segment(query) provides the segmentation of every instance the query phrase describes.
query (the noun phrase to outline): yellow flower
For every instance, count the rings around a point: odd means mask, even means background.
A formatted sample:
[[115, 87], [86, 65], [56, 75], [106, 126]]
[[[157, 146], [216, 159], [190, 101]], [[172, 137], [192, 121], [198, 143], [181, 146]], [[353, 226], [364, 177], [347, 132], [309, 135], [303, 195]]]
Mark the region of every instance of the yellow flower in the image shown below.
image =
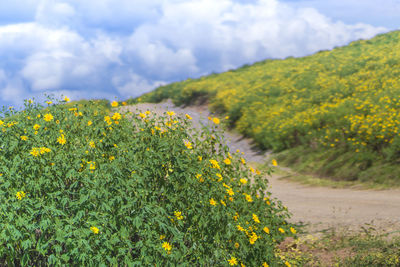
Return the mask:
[[241, 160], [242, 164], [246, 164], [246, 162], [244, 158], [241, 158]]
[[220, 200], [221, 204], [225, 206], [226, 206], [226, 203], [222, 200]]
[[174, 215], [176, 216], [177, 220], [182, 220], [183, 218], [183, 216], [181, 212], [179, 211], [174, 211]]
[[231, 188], [227, 188], [229, 189], [226, 189], [226, 192], [231, 196], [235, 195], [234, 194], [234, 192]]
[[212, 197], [209, 201], [210, 205], [215, 206], [216, 206], [217, 203]]
[[144, 119], [146, 116], [144, 113], [139, 113], [139, 117], [140, 117]]
[[1, 119], [0, 121], [0, 125], [1, 127], [4, 123]]
[[26, 196], [25, 192], [24, 191], [20, 191], [16, 193], [16, 197], [19, 201], [20, 200]]
[[70, 100], [66, 95], [64, 98], [65, 103], [66, 102], [70, 102]]
[[240, 179], [240, 183], [245, 184], [248, 182], [246, 179], [242, 178]]
[[192, 149], [193, 148], [191, 142], [186, 142], [185, 140], [185, 145], [188, 149]]
[[117, 101], [113, 101], [111, 104], [112, 107], [118, 107], [118, 102]]
[[65, 137], [62, 133], [61, 136], [57, 138], [57, 142], [62, 145], [63, 145], [67, 142], [66, 141]]
[[234, 257], [230, 257], [232, 258], [228, 260], [228, 262], [230, 266], [234, 266], [238, 264], [238, 262], [236, 258]]
[[91, 165], [88, 166], [90, 167], [88, 168], [92, 171], [96, 169], [96, 163], [91, 161], [86, 162]]
[[287, 261], [286, 260], [285, 264], [287, 267], [291, 267], [291, 264]]
[[89, 228], [91, 229], [90, 230], [95, 234], [98, 234], [99, 233], [99, 229], [97, 227], [93, 226]]
[[115, 158], [115, 156], [110, 156], [109, 159], [111, 161], [113, 161]]
[[36, 123], [33, 127], [33, 129], [37, 131], [41, 126], [37, 124]]
[[91, 126], [93, 123], [90, 119], [87, 123], [88, 126]]
[[238, 249], [240, 245], [238, 245], [240, 244], [236, 242], [234, 245], [235, 248]]
[[260, 221], [257, 215], [255, 214], [252, 215], [253, 220], [257, 223], [260, 223]]
[[278, 164], [276, 160], [274, 158], [272, 161], [272, 165], [274, 166], [278, 166]]
[[163, 242], [162, 247], [163, 249], [164, 247], [165, 251], [170, 252], [172, 248], [172, 246], [167, 242]]
[[263, 230], [265, 233], [269, 234], [270, 232], [269, 228], [268, 227], [264, 227]]
[[258, 238], [257, 234], [254, 232], [252, 232], [251, 236], [250, 234], [250, 239], [249, 240], [250, 244], [254, 244]]
[[90, 141], [89, 144], [90, 147], [95, 148], [95, 144], [94, 141]]
[[202, 156], [198, 156], [198, 160], [201, 161], [202, 161]]
[[127, 104], [127, 102], [123, 101], [122, 104], [124, 106], [128, 105]]
[[160, 240], [166, 239], [164, 238], [167, 236], [163, 235], [160, 235]]
[[117, 112], [118, 113], [114, 113], [114, 115], [112, 117], [113, 120], [120, 120], [122, 116], [121, 115], [121, 114]]
[[281, 228], [279, 228], [278, 231], [282, 233], [285, 233], [285, 230]]
[[50, 105], [54, 102], [51, 101], [46, 101], [47, 104]]
[[21, 138], [20, 136], [21, 140], [25, 141], [29, 138], [26, 136], [21, 136]]
[[242, 232], [246, 231], [245, 230], [240, 224], [238, 226], [237, 224], [237, 229]]
[[230, 165], [231, 164], [231, 160], [228, 158], [227, 157], [224, 161], [224, 162], [226, 165]]
[[175, 112], [173, 111], [167, 111], [167, 115], [172, 116], [176, 115], [175, 114]]
[[269, 266], [265, 261], [262, 266], [263, 267], [269, 267]]
[[290, 226], [290, 230], [293, 234], [297, 234], [295, 233], [297, 232], [295, 228], [291, 227]]
[[32, 151], [31, 149], [30, 154], [34, 156], [35, 157], [39, 156], [40, 152], [40, 150], [36, 148], [32, 148]]
[[49, 113], [45, 114], [43, 119], [48, 122], [52, 120], [53, 120], [54, 117]]
[[213, 118], [212, 120], [214, 124], [219, 124], [220, 122], [221, 121], [217, 118]]
[[220, 167], [218, 161], [217, 161], [213, 159], [209, 160], [209, 161], [211, 164], [212, 165], [211, 168], [220, 169]]
[[252, 196], [248, 194], [244, 193], [242, 194], [245, 195], [246, 200], [249, 202], [253, 202]]
[[192, 120], [192, 118], [189, 114], [185, 114], [186, 118], [190, 120]]

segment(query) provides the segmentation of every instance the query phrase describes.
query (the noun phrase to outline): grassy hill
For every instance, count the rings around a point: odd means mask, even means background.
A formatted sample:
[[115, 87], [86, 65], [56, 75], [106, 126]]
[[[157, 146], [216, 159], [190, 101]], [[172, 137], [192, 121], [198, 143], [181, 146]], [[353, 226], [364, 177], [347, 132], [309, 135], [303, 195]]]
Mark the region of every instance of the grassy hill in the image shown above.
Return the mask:
[[246, 65], [238, 69], [219, 74], [214, 74], [196, 79], [190, 79], [160, 87], [141, 98], [145, 101], [157, 102], [170, 97], [177, 104], [191, 104], [201, 100], [208, 100], [211, 109], [229, 115], [231, 125], [235, 127], [242, 133], [253, 138], [261, 147], [279, 152], [282, 161], [303, 171], [349, 180], [373, 181], [377, 183], [400, 184], [399, 168], [400, 152], [399, 116], [400, 110], [400, 31], [395, 31], [385, 34], [379, 35], [372, 39], [352, 42], [347, 46], [336, 48], [331, 51], [322, 51], [310, 56], [299, 58], [289, 58], [282, 60], [266, 60], [250, 66]]

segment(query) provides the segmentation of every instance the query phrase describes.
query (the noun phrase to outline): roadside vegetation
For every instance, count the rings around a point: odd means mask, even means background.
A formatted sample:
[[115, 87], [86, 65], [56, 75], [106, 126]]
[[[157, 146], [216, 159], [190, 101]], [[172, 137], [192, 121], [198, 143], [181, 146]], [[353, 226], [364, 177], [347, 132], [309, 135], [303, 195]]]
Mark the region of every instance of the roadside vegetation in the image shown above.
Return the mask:
[[11, 108], [4, 108], [0, 114], [0, 266], [11, 266], [189, 266], [288, 266], [292, 265], [278, 252], [278, 245], [288, 237], [296, 237], [296, 227], [286, 222], [290, 215], [278, 200], [271, 198], [263, 173], [249, 166], [239, 152], [229, 151], [220, 132], [216, 130], [220, 120], [212, 117], [213, 127], [197, 130], [192, 127], [190, 115], [180, 117], [171, 110], [159, 116], [151, 112], [122, 112], [119, 106], [127, 103], [100, 101], [82, 101], [69, 103], [69, 98], [60, 101], [50, 99], [42, 104], [27, 99], [24, 111], [16, 111]]
[[[186, 105], [207, 102], [212, 110], [229, 116], [231, 125], [245, 135], [253, 138], [260, 147], [283, 153], [284, 157], [291, 154], [290, 159], [280, 160], [301, 171], [348, 181], [366, 181], [378, 184], [400, 185], [399, 173], [400, 147], [400, 66], [400, 31], [395, 31], [390, 33], [379, 35], [372, 39], [353, 42], [347, 46], [335, 48], [331, 51], [322, 51], [310, 56], [299, 58], [289, 58], [282, 60], [267, 60], [226, 72], [170, 84], [142, 96], [141, 101], [157, 102], [170, 97], [176, 105]], [[139, 99], [132, 99], [127, 102], [134, 102]]]

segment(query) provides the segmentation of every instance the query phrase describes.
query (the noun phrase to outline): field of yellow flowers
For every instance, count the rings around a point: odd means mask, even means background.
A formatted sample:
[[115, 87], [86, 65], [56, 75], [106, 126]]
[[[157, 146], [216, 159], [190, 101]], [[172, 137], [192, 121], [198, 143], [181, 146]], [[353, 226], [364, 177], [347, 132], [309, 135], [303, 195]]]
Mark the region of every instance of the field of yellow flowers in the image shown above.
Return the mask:
[[[299, 58], [288, 58], [284, 60], [268, 60], [220, 74], [214, 74], [197, 79], [192, 79], [164, 86], [142, 97], [143, 101], [157, 101], [172, 97], [175, 104], [190, 104], [201, 98], [207, 98], [212, 109], [227, 114], [230, 118], [231, 124], [244, 134], [251, 137], [261, 146], [278, 152], [302, 146], [302, 151], [294, 161], [301, 161], [303, 156], [313, 151], [324, 152], [320, 156], [326, 159], [325, 165], [330, 163], [330, 174], [334, 176], [346, 168], [352, 172], [342, 172], [343, 178], [356, 179], [374, 179], [380, 175], [383, 169], [390, 170], [400, 158], [400, 30], [389, 33], [380, 35], [372, 39], [353, 42], [347, 46], [336, 48], [331, 51], [322, 51], [310, 56]], [[394, 175], [392, 170], [386, 173], [386, 178], [395, 180], [400, 183], [398, 177]], [[375, 175], [366, 176], [367, 169]], [[332, 162], [338, 158], [343, 160], [337, 161], [335, 166]]]
[[28, 99], [24, 110], [3, 109], [0, 115], [0, 188], [1, 199], [0, 212], [0, 266], [82, 265], [88, 266], [291, 266], [290, 262], [276, 252], [277, 244], [287, 237], [296, 235], [295, 227], [285, 221], [290, 215], [278, 200], [270, 198], [265, 179], [259, 179], [262, 175], [259, 171], [249, 167], [239, 152], [230, 152], [222, 142], [222, 135], [215, 129], [220, 120], [214, 119], [214, 127], [201, 130], [191, 129], [191, 116], [179, 117], [172, 110], [159, 117], [150, 111], [142, 113], [122, 112], [117, 108], [127, 103], [100, 101], [70, 102], [67, 97], [61, 101], [50, 99], [42, 105]]

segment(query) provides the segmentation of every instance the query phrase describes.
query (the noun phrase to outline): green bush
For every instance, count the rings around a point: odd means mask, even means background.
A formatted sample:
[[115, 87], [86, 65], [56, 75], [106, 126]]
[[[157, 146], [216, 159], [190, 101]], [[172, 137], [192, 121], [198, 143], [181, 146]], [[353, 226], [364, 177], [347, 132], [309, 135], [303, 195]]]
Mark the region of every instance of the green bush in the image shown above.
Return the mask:
[[65, 104], [63, 100], [57, 104], [48, 103], [45, 107], [27, 100], [25, 110], [18, 112], [4, 108], [0, 118], [0, 216], [0, 264], [10, 266], [70, 265], [187, 266], [220, 266], [233, 265], [260, 266], [267, 263], [271, 266], [283, 264], [282, 259], [275, 252], [276, 245], [286, 237], [295, 235], [295, 229], [285, 221], [289, 216], [286, 208], [278, 201], [269, 197], [266, 181], [259, 172], [249, 167], [241, 157], [241, 153], [230, 153], [216, 127], [199, 131], [191, 128], [190, 117], [181, 118], [171, 112], [158, 116], [150, 112], [136, 113], [115, 109], [110, 113], [106, 109], [109, 105], [99, 105], [94, 101]]

